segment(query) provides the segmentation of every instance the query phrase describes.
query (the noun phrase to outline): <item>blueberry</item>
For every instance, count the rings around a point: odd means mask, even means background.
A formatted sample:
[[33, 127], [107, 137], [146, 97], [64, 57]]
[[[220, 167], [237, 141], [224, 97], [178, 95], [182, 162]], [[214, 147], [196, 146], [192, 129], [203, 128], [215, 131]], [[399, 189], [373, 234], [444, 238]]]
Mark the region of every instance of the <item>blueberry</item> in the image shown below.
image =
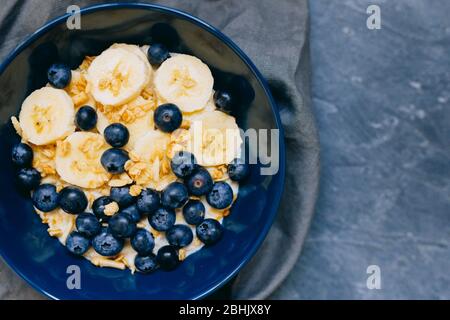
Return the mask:
[[168, 207], [173, 209], [182, 207], [187, 201], [189, 197], [188, 191], [185, 185], [179, 182], [172, 182], [163, 190], [161, 198], [161, 202], [163, 206]]
[[245, 179], [249, 176], [250, 172], [250, 166], [247, 164], [242, 160], [238, 158], [236, 158], [229, 164], [228, 164], [227, 168], [228, 174], [231, 180], [237, 181], [241, 181]]
[[87, 131], [92, 129], [96, 126], [97, 120], [97, 114], [95, 110], [95, 109], [90, 106], [83, 106], [78, 109], [78, 110], [75, 117], [75, 121], [76, 125], [79, 129]]
[[213, 184], [213, 180], [209, 172], [205, 169], [200, 167], [190, 176], [186, 179], [185, 183], [190, 194], [197, 196], [205, 195], [212, 190]]
[[94, 237], [92, 241], [92, 245], [95, 251], [99, 254], [103, 256], [114, 256], [118, 254], [122, 249], [124, 245], [124, 240], [116, 238], [110, 233], [104, 229], [101, 233]]
[[90, 245], [90, 240], [82, 234], [76, 231], [72, 231], [68, 236], [65, 244], [67, 249], [72, 253], [79, 256], [83, 254], [89, 249]]
[[33, 205], [38, 209], [44, 212], [48, 212], [54, 210], [58, 206], [59, 200], [59, 196], [54, 185], [45, 183], [47, 184], [42, 184], [37, 187], [33, 193], [32, 198]]
[[217, 220], [213, 219], [205, 219], [203, 222], [196, 227], [196, 234], [197, 236], [204, 244], [209, 245], [216, 243], [221, 237], [223, 232], [223, 228], [221, 224]]
[[54, 87], [59, 89], [63, 89], [64, 88], [70, 83], [71, 79], [71, 71], [69, 67], [67, 65], [59, 63], [58, 63], [51, 65], [47, 72], [48, 82]]
[[105, 221], [109, 220], [110, 217], [104, 214], [105, 206], [113, 202], [113, 200], [107, 196], [101, 196], [94, 201], [92, 205], [92, 209], [94, 213], [99, 220]]
[[164, 132], [172, 132], [180, 127], [182, 120], [182, 114], [179, 108], [175, 104], [167, 103], [161, 105], [157, 107], [154, 113], [154, 123], [158, 129]]
[[165, 270], [172, 270], [176, 268], [180, 262], [178, 254], [176, 247], [169, 245], [167, 245], [162, 247], [158, 250], [157, 257], [157, 261], [161, 268]]
[[110, 218], [108, 224], [109, 230], [114, 237], [119, 238], [129, 238], [135, 233], [136, 229], [136, 222], [133, 221], [130, 215], [121, 212], [116, 214]]
[[22, 190], [27, 191], [31, 190], [39, 186], [41, 179], [41, 177], [40, 172], [33, 168], [23, 168], [19, 170], [17, 174], [16, 179], [18, 185]]
[[99, 221], [95, 215], [90, 213], [83, 213], [79, 215], [78, 215], [76, 219], [76, 225], [78, 232], [79, 232], [89, 238], [91, 238], [100, 233], [101, 229], [101, 225]]
[[125, 208], [131, 205], [136, 202], [136, 197], [132, 196], [130, 193], [130, 186], [125, 186], [121, 187], [112, 187], [110, 191], [110, 198], [116, 202], [117, 202], [120, 208]]
[[154, 254], [150, 254], [145, 256], [137, 255], [135, 258], [134, 263], [137, 270], [143, 273], [149, 273], [155, 271], [157, 268], [157, 264], [156, 257]]
[[170, 57], [170, 55], [168, 49], [162, 44], [156, 43], [151, 45], [147, 52], [148, 59], [151, 64], [155, 66], [159, 65], [163, 62]]
[[13, 146], [11, 155], [13, 164], [17, 166], [18, 167], [27, 167], [31, 166], [33, 158], [33, 151], [29, 145], [23, 143], [19, 143]]
[[186, 225], [178, 224], [180, 225], [175, 225], [170, 228], [166, 233], [166, 237], [169, 243], [170, 244], [177, 247], [184, 247], [188, 245], [192, 242], [193, 238], [193, 234], [191, 229]]
[[124, 149], [110, 148], [103, 153], [100, 160], [103, 167], [110, 173], [115, 174], [119, 174], [125, 172], [124, 165], [129, 159], [128, 153]]
[[183, 207], [183, 214], [184, 218], [188, 224], [194, 225], [198, 225], [199, 224], [204, 220], [205, 212], [205, 207], [203, 203], [201, 201], [197, 200], [189, 200], [187, 204]]
[[171, 168], [173, 172], [177, 177], [181, 178], [185, 178], [192, 174], [196, 168], [196, 160], [194, 155], [189, 152], [185, 151], [176, 152], [171, 161]]
[[138, 209], [136, 204], [134, 204], [122, 210], [121, 213], [129, 215], [132, 221], [137, 222], [135, 223], [139, 222], [141, 218], [141, 214]]
[[233, 99], [231, 94], [229, 92], [222, 90], [216, 90], [213, 97], [214, 98], [214, 102], [217, 108], [221, 109], [223, 111], [227, 111], [227, 112], [231, 111], [233, 103]]
[[176, 219], [176, 215], [174, 210], [169, 208], [161, 207], [160, 206], [153, 214], [149, 215], [148, 220], [150, 224], [155, 230], [160, 231], [166, 231], [174, 225]]
[[119, 123], [114, 123], [107, 126], [104, 130], [104, 136], [106, 141], [112, 146], [117, 148], [125, 146], [128, 143], [129, 139], [129, 132], [128, 130], [123, 124]]
[[146, 255], [151, 254], [155, 244], [153, 236], [150, 232], [145, 229], [139, 228], [131, 239], [131, 245], [136, 252], [141, 255]]
[[233, 193], [232, 189], [228, 183], [222, 181], [215, 182], [211, 190], [206, 197], [207, 202], [214, 208], [218, 209], [222, 209], [226, 208], [232, 204], [233, 198]]
[[75, 187], [64, 187], [60, 192], [59, 206], [66, 212], [72, 214], [78, 214], [84, 212], [88, 204], [87, 197], [83, 191]]
[[159, 206], [160, 202], [160, 196], [158, 192], [152, 189], [148, 188], [149, 189], [142, 190], [140, 194], [137, 198], [137, 206], [138, 210], [142, 213], [147, 214], [154, 212]]

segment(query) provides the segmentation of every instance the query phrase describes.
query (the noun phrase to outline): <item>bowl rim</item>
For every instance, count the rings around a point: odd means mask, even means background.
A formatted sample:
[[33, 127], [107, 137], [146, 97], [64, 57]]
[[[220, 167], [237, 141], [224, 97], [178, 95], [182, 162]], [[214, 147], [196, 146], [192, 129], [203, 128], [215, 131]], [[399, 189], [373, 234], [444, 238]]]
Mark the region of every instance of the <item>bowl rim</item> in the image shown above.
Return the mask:
[[[281, 187], [279, 187], [269, 208], [270, 212], [268, 221], [249, 250], [244, 259], [225, 277], [220, 280], [213, 282], [211, 286], [206, 290], [191, 299], [196, 300], [201, 299], [211, 294], [230, 281], [250, 260], [255, 254], [260, 247], [267, 235], [272, 225], [277, 214], [285, 182], [285, 166], [286, 162], [284, 136], [284, 132], [277, 106], [269, 88], [268, 83], [250, 59], [231, 39], [216, 28], [208, 23], [188, 13], [178, 9], [161, 5], [129, 2], [131, 3], [116, 2], [110, 3], [93, 5], [80, 8], [80, 14], [86, 14], [104, 10], [117, 9], [140, 9], [165, 13], [189, 21], [210, 33], [226, 44], [247, 66], [251, 70], [264, 92], [269, 101], [272, 113], [279, 132], [279, 147], [280, 157], [278, 174], [281, 180]], [[67, 13], [63, 15], [50, 20], [24, 39], [9, 53], [0, 65], [0, 77], [6, 68], [19, 54], [40, 37], [53, 27], [60, 24], [65, 21], [71, 14]], [[4, 253], [0, 246], [0, 255], [9, 267], [32, 287], [37, 291], [52, 299], [56, 300], [60, 299], [41, 287], [33, 281], [16, 266]]]

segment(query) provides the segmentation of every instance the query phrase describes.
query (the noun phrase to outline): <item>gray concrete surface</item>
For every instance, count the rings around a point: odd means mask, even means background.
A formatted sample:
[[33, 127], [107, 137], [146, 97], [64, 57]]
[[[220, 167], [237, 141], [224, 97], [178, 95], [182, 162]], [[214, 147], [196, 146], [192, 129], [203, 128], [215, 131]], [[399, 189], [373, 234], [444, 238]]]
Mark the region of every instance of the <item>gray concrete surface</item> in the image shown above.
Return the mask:
[[[450, 1], [403, 0], [367, 1], [347, 0], [343, 1], [311, 0], [311, 47], [313, 70], [313, 100], [322, 146], [322, 169], [321, 190], [316, 214], [301, 257], [294, 271], [272, 298], [299, 299], [450, 299], [450, 124]], [[369, 4], [378, 4], [381, 9], [381, 29], [372, 31], [366, 28], [366, 9]], [[367, 266], [372, 264], [381, 267], [381, 290], [367, 290]]]

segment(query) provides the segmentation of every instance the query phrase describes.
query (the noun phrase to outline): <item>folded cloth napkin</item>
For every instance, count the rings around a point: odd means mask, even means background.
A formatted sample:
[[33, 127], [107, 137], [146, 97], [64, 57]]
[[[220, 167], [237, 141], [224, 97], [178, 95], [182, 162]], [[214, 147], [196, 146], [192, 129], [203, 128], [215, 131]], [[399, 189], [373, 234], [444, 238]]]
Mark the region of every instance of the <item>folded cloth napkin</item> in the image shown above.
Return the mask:
[[[264, 243], [252, 260], [247, 264], [234, 281], [213, 297], [241, 299], [263, 299], [268, 297], [283, 281], [298, 259], [313, 213], [318, 189], [319, 173], [319, 147], [318, 138], [311, 110], [309, 85], [308, 10], [307, 0], [261, 0], [255, 1], [227, 0], [189, 1], [168, 0], [152, 2], [183, 10], [200, 18], [215, 26], [227, 35], [245, 51], [269, 82], [280, 111], [285, 132], [287, 159], [286, 184], [282, 201], [277, 218]], [[18, 0], [8, 0], [0, 13], [0, 56], [1, 60], [24, 38], [50, 19], [65, 14], [67, 6], [75, 2], [71, 0], [50, 0], [43, 3], [37, 0], [24, 1]], [[0, 266], [0, 299], [40, 298], [38, 294], [21, 280], [1, 261]], [[99, 1], [80, 0], [75, 3], [81, 7], [98, 3]]]

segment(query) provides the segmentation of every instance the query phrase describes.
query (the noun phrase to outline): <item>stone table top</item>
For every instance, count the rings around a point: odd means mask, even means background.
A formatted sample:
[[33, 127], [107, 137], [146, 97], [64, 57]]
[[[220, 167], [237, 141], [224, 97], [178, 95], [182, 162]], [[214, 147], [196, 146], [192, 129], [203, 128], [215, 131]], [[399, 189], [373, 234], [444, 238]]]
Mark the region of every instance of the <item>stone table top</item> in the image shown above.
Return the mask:
[[[272, 297], [290, 299], [450, 299], [450, 147], [450, 22], [449, 18], [450, 2], [443, 0], [430, 2], [422, 0], [373, 1], [350, 0], [340, 1], [314, 0], [310, 2], [313, 104], [320, 134], [322, 171], [321, 188], [316, 213], [300, 259], [290, 276]], [[366, 25], [366, 8], [373, 3], [381, 8], [381, 30], [369, 30]], [[368, 265], [379, 265], [381, 277], [381, 290], [369, 290], [366, 285]]]

